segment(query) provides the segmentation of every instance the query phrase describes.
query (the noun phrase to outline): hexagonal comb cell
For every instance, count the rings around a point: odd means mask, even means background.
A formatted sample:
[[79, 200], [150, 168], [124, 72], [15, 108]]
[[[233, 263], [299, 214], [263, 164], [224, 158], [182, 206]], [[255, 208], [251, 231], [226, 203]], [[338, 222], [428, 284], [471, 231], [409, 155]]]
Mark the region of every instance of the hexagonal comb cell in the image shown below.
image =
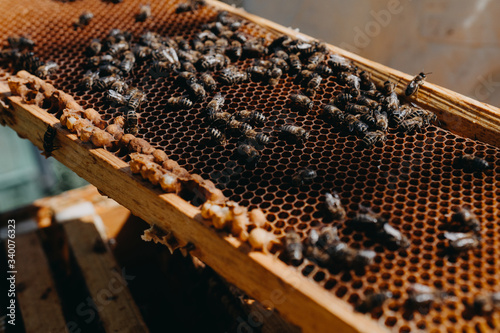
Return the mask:
[[[377, 253], [373, 264], [360, 271], [320, 267], [306, 259], [296, 269], [308, 278], [323, 287], [325, 291], [353, 305], [372, 293], [388, 289], [394, 297], [368, 314], [395, 333], [422, 330], [489, 329], [498, 331], [497, 322], [470, 313], [465, 305], [474, 295], [500, 289], [500, 267], [498, 263], [498, 249], [500, 206], [500, 149], [461, 137], [435, 126], [410, 135], [389, 131], [385, 144], [369, 149], [360, 148], [360, 139], [340, 131], [317, 116], [320, 107], [344, 89], [331, 77], [324, 79], [315, 99], [312, 112], [304, 115], [291, 110], [289, 106], [290, 93], [300, 88], [294, 77], [284, 74], [275, 86], [252, 81], [230, 86], [221, 85], [218, 90], [225, 98], [226, 111], [233, 114], [250, 106], [268, 118], [260, 130], [271, 135], [271, 143], [260, 151], [264, 158], [252, 169], [234, 157], [234, 152], [239, 140], [231, 136], [225, 146], [212, 144], [202, 112], [210, 98], [183, 110], [171, 110], [166, 107], [168, 98], [185, 93], [176, 83], [174, 75], [156, 78], [151, 75], [150, 64], [138, 62], [129, 78], [130, 84], [143, 90], [148, 97], [139, 114], [140, 128], [138, 135], [164, 151], [182, 167], [214, 182], [228, 198], [250, 208], [261, 207], [268, 215], [268, 229], [280, 236], [294, 229], [304, 241], [310, 230], [333, 224], [324, 219], [324, 193], [337, 191], [350, 219], [364, 206], [388, 219], [391, 224], [410, 239], [411, 245], [406, 249], [389, 248], [344, 224], [338, 225], [340, 239], [352, 248], [373, 250]], [[129, 31], [137, 38], [147, 30], [172, 37], [179, 36], [189, 39], [199, 32], [202, 24], [213, 21], [218, 11], [210, 6], [191, 12], [175, 14], [176, 1], [151, 2], [152, 17], [143, 22], [134, 20], [141, 1], [127, 1], [117, 4], [97, 0], [72, 2], [13, 0], [2, 2], [0, 36], [28, 35], [37, 43], [34, 51], [41, 59], [56, 61], [61, 68], [48, 80], [57, 87], [73, 95], [82, 106], [95, 108], [109, 121], [118, 111], [104, 102], [104, 93], [80, 91], [77, 86], [86, 71], [84, 50], [93, 38], [104, 38], [112, 28]], [[463, 206], [468, 206], [480, 221], [482, 242], [479, 248], [462, 253], [450, 254], [445, 251], [447, 241], [444, 236], [453, 212]], [[415, 282], [444, 291], [453, 296], [434, 304], [424, 313], [407, 310], [407, 291]], [[453, 168], [453, 159], [463, 153], [484, 157], [493, 167], [480, 175]], [[275, 130], [290, 120], [310, 131], [310, 139], [303, 143], [294, 143], [279, 139]], [[318, 175], [311, 183], [296, 187], [289, 182], [298, 169], [312, 167]], [[250, 35], [272, 40], [273, 34], [254, 23], [245, 21], [241, 29]], [[73, 30], [72, 22], [85, 10], [94, 13], [94, 19], [86, 26]], [[248, 67], [253, 59], [243, 59], [232, 64], [241, 69]], [[12, 70], [4, 66], [0, 71], [0, 79], [5, 80]], [[30, 8], [31, 17], [23, 15], [25, 7]]]

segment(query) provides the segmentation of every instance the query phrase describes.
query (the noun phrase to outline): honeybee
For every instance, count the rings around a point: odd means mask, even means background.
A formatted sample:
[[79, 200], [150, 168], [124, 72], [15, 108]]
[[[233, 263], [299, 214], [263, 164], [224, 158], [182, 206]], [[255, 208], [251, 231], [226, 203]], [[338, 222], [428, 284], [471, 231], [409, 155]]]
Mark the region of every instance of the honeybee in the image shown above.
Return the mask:
[[357, 104], [369, 107], [374, 109], [378, 107], [379, 105], [379, 103], [378, 102], [363, 95], [359, 95], [356, 100], [356, 104]]
[[234, 115], [235, 119], [246, 122], [256, 124], [262, 124], [266, 121], [266, 117], [261, 113], [257, 111], [256, 111], [240, 110], [242, 111], [237, 111]]
[[43, 65], [39, 66], [36, 70], [35, 75], [43, 79], [44, 79], [58, 69], [60, 69], [59, 68], [58, 64], [52, 61], [49, 61]]
[[111, 84], [110, 89], [115, 91], [121, 94], [125, 93], [129, 88], [127, 83], [122, 80], [116, 80]]
[[290, 54], [288, 59], [290, 64], [290, 67], [293, 71], [298, 72], [302, 69], [302, 64], [298, 55], [294, 54]]
[[229, 126], [230, 122], [231, 122], [232, 116], [230, 113], [226, 112], [216, 112], [214, 113], [209, 115], [209, 119], [212, 124], [216, 125], [221, 124], [221, 126]]
[[224, 54], [226, 50], [229, 46], [229, 43], [227, 39], [223, 38], [218, 38], [215, 42], [214, 52], [222, 54]]
[[276, 55], [274, 55], [274, 56], [270, 58], [270, 60], [274, 67], [278, 67], [279, 68], [283, 71], [286, 72], [289, 70], [289, 66], [287, 61], [285, 60], [289, 58], [283, 58]]
[[348, 267], [358, 270], [363, 268], [371, 264], [376, 256], [376, 252], [371, 250], [355, 250], [354, 254], [355, 255], [350, 257], [350, 261], [347, 262]]
[[152, 49], [150, 47], [137, 44], [133, 46], [132, 51], [137, 59], [145, 59], [151, 57], [152, 53]]
[[345, 111], [351, 114], [355, 114], [353, 115], [359, 114], [363, 114], [372, 113], [369, 111], [371, 111], [369, 107], [356, 104], [349, 104], [345, 107]]
[[47, 157], [50, 157], [53, 151], [59, 148], [58, 146], [54, 145], [54, 141], [57, 134], [57, 129], [51, 125], [50, 124], [47, 128], [46, 132], [44, 133], [43, 142], [44, 155]]
[[196, 82], [196, 74], [192, 72], [187, 71], [183, 71], [179, 73], [178, 76], [177, 80], [186, 87], [188, 87], [192, 82]]
[[351, 114], [347, 114], [345, 117], [345, 123], [347, 126], [350, 132], [355, 132], [360, 135], [363, 136], [369, 130], [369, 126], [365, 123], [363, 121], [359, 120], [359, 116], [356, 116]]
[[267, 54], [268, 50], [267, 49], [264, 45], [263, 42], [265, 40], [258, 38], [248, 39], [243, 45], [242, 48], [243, 54], [244, 54], [249, 57], [256, 57], [261, 56]]
[[36, 44], [34, 41], [27, 37], [21, 36], [9, 36], [7, 39], [9, 44], [12, 49], [19, 49], [21, 50], [27, 48], [33, 48]]
[[402, 121], [403, 121], [408, 118], [411, 114], [412, 110], [410, 106], [407, 105], [403, 105], [398, 108], [392, 112], [392, 114], [391, 121], [396, 125], [400, 125]]
[[407, 291], [408, 295], [408, 298], [405, 305], [411, 309], [417, 309], [422, 313], [427, 312], [432, 304], [433, 303], [438, 300], [443, 300], [447, 295], [444, 291], [435, 290], [428, 286], [416, 283], [410, 286]]
[[111, 89], [107, 91], [105, 95], [106, 100], [107, 100], [115, 104], [122, 105], [126, 105], [128, 102], [128, 98], [119, 93]]
[[353, 101], [354, 101], [354, 97], [350, 94], [346, 93], [342, 93], [338, 95], [337, 95], [330, 104], [333, 104], [337, 106], [338, 107], [343, 108], [349, 103]]
[[345, 118], [345, 113], [341, 110], [335, 106], [330, 104], [327, 104], [323, 106], [322, 110], [322, 114], [328, 117], [336, 124], [341, 124], [344, 122]]
[[400, 123], [399, 127], [403, 132], [407, 133], [411, 133], [416, 130], [420, 130], [424, 125], [424, 120], [420, 117], [416, 117], [412, 118], [406, 119]]
[[384, 132], [379, 130], [376, 131], [366, 132], [363, 138], [363, 143], [366, 147], [370, 147], [378, 143], [380, 143], [384, 142], [387, 138]]
[[108, 76], [116, 74], [116, 75], [120, 75], [122, 72], [122, 70], [118, 67], [111, 64], [104, 64], [99, 66], [99, 71], [101, 76]]
[[129, 73], [132, 69], [135, 63], [135, 57], [133, 52], [131, 51], [126, 51], [123, 56], [123, 59], [121, 63], [120, 62], [120, 67], [125, 73]]
[[358, 96], [361, 86], [361, 82], [360, 78], [353, 74], [343, 73], [339, 73], [339, 77], [348, 87], [353, 88], [353, 92], [354, 90]]
[[101, 65], [111, 64], [112, 65], [117, 65], [118, 63], [116, 59], [111, 55], [107, 54], [103, 55], [90, 57], [88, 61], [88, 65], [90, 66], [97, 67]]
[[230, 46], [226, 49], [226, 54], [231, 58], [234, 60], [241, 58], [243, 50], [242, 47], [241, 43], [238, 41], [231, 41], [231, 42]]
[[253, 130], [251, 126], [249, 124], [233, 119], [229, 121], [228, 126], [229, 129], [240, 134], [243, 134], [249, 131]]
[[205, 98], [206, 94], [206, 92], [203, 86], [200, 84], [196, 82], [190, 82], [188, 86], [188, 90], [191, 96], [196, 100], [202, 100]]
[[207, 55], [202, 55], [198, 61], [198, 66], [199, 66], [201, 70], [205, 71], [212, 70], [219, 70], [227, 66], [227, 65], [230, 61], [227, 57], [221, 54], [211, 54]]
[[220, 93], [216, 93], [212, 100], [209, 102], [206, 108], [206, 112], [209, 116], [218, 113], [221, 109], [224, 104], [225, 99], [224, 98]]
[[225, 136], [222, 132], [217, 129], [213, 128], [210, 128], [209, 130], [209, 134], [212, 140], [222, 145], [225, 145], [226, 141], [226, 137]]
[[437, 121], [437, 115], [430, 111], [424, 110], [415, 106], [414, 106], [412, 107], [411, 108], [411, 117], [420, 117], [424, 120], [424, 125], [428, 125], [432, 122]]
[[424, 82], [426, 78], [426, 74], [431, 74], [429, 73], [425, 73], [421, 72], [417, 75], [410, 81], [405, 90], [405, 94], [407, 97], [411, 96], [417, 92], [419, 88]]
[[453, 164], [456, 168], [461, 168], [465, 170], [463, 171], [470, 172], [482, 172], [490, 168], [489, 163], [485, 160], [481, 158], [471, 155], [466, 154], [466, 155], [459, 156], [454, 159]]
[[[317, 241], [314, 245], [322, 249], [326, 250], [340, 240], [338, 233], [338, 229], [336, 227], [328, 226], [327, 227], [323, 227], [318, 235], [317, 240]], [[314, 236], [311, 232], [309, 236]], [[309, 241], [313, 240], [311, 239], [313, 238], [309, 237]]]
[[325, 195], [325, 206], [329, 216], [330, 217], [335, 220], [343, 220], [346, 216], [346, 212], [344, 208], [342, 206], [340, 198], [337, 193], [332, 194], [327, 192]]
[[92, 39], [89, 45], [86, 50], [86, 53], [91, 56], [97, 55], [101, 50], [102, 49], [102, 45], [100, 41], [100, 39]]
[[316, 177], [317, 177], [317, 174], [315, 170], [309, 169], [300, 169], [292, 178], [292, 184], [296, 186], [300, 186], [304, 185], [311, 184]]
[[475, 296], [472, 305], [475, 312], [480, 315], [485, 314], [490, 314], [496, 310], [500, 309], [500, 292], [492, 292], [485, 295], [479, 295]]
[[334, 71], [339, 72], [346, 72], [353, 71], [354, 67], [350, 61], [349, 61], [345, 58], [337, 54], [332, 54], [328, 60], [327, 59], [327, 63]]
[[240, 143], [237, 148], [237, 152], [240, 157], [240, 158], [245, 159], [244, 160], [246, 164], [255, 166], [258, 162], [260, 158], [260, 154], [256, 148], [251, 145]]
[[128, 93], [128, 100], [127, 105], [131, 108], [135, 110], [136, 110], [140, 109], [142, 102], [146, 101], [146, 95], [141, 91], [137, 89], [134, 89]]
[[292, 125], [285, 125], [279, 128], [279, 129], [282, 134], [286, 136], [293, 137], [296, 141], [301, 142], [309, 139], [310, 134], [308, 131], [301, 127]]
[[181, 62], [181, 69], [186, 72], [190, 72], [194, 74], [195, 73], [197, 72], [196, 68], [193, 63], [192, 63], [188, 61], [185, 61]]
[[388, 223], [384, 223], [381, 228], [378, 232], [376, 236], [383, 241], [386, 242], [395, 244], [400, 247], [405, 248], [409, 247], [410, 245], [410, 241], [398, 230]]
[[290, 263], [294, 266], [298, 266], [303, 260], [303, 245], [300, 236], [295, 231], [290, 231], [285, 234], [284, 240], [284, 251], [286, 259]]
[[371, 80], [371, 74], [365, 71], [361, 71], [363, 72], [360, 72], [359, 76], [361, 80], [361, 89], [366, 91], [370, 91], [377, 90], [375, 83]]
[[113, 83], [121, 79], [120, 75], [114, 74], [112, 75], [100, 78], [95, 78], [94, 82], [94, 86], [97, 90], [102, 91], [108, 88], [110, 88]]
[[360, 120], [364, 122], [371, 127], [374, 127], [376, 122], [373, 111], [368, 112], [363, 114], [361, 114]]
[[193, 103], [192, 101], [184, 96], [180, 96], [182, 97], [172, 97], [168, 99], [167, 104], [171, 107], [177, 109], [186, 109], [192, 107]]
[[376, 231], [382, 229], [383, 225], [388, 223], [386, 220], [376, 215], [368, 208], [364, 207], [361, 211], [356, 214], [349, 224], [354, 228], [359, 230]]
[[85, 25], [88, 25], [93, 18], [94, 17], [93, 13], [92, 13], [88, 11], [84, 11], [80, 16], [73, 24], [75, 30]]
[[396, 93], [394, 92], [392, 92], [392, 93], [385, 97], [383, 101], [384, 105], [389, 113], [392, 113], [396, 111], [399, 107], [399, 100]]
[[449, 240], [449, 248], [451, 251], [458, 252], [465, 251], [479, 247], [480, 243], [480, 236], [472, 233], [448, 232], [444, 233], [445, 238]]
[[319, 74], [327, 77], [332, 75], [333, 74], [333, 70], [327, 65], [323, 63], [319, 63], [315, 68], [315, 72]]
[[278, 67], [272, 67], [272, 68], [267, 70], [266, 73], [266, 75], [268, 79], [268, 83], [273, 86], [278, 84], [279, 82], [279, 80], [282, 75], [282, 70]]
[[307, 111], [305, 112], [312, 110], [314, 104], [309, 97], [306, 96], [300, 93], [295, 93], [290, 95], [290, 98], [293, 106], [301, 111]]
[[129, 43], [125, 40], [122, 40], [118, 42], [110, 45], [108, 49], [108, 51], [111, 55], [116, 56], [122, 53], [130, 48], [130, 47]]
[[98, 72], [94, 72], [90, 70], [85, 73], [83, 78], [82, 79], [79, 84], [79, 88], [83, 90], [91, 90], [94, 84], [99, 77], [99, 73]]
[[151, 8], [149, 4], [145, 5], [140, 5], [140, 9], [139, 12], [136, 17], [136, 21], [140, 22], [144, 22], [145, 20], [151, 16]]
[[261, 66], [251, 66], [246, 69], [247, 72], [253, 80], [261, 80], [266, 76], [267, 70], [267, 69]]
[[479, 232], [481, 228], [479, 220], [475, 214], [471, 212], [468, 208], [463, 207], [460, 209], [452, 215], [452, 220], [455, 221], [468, 228], [475, 232]]
[[310, 79], [307, 84], [307, 88], [310, 89], [314, 90], [318, 90], [320, 86], [322, 81], [322, 77], [318, 74], [317, 73], [313, 73]]
[[387, 113], [382, 111], [381, 111], [380, 107], [379, 107], [375, 109], [373, 113], [375, 120], [375, 127], [380, 130], [383, 131], [387, 131], [388, 127], [388, 120]]
[[375, 309], [382, 306], [385, 301], [393, 297], [393, 294], [389, 291], [385, 291], [377, 293], [373, 293], [365, 297], [365, 299], [360, 302], [355, 308], [356, 311], [366, 313], [366, 312], [370, 312]]
[[210, 92], [214, 91], [216, 89], [217, 85], [217, 84], [214, 78], [209, 73], [205, 72], [200, 76], [200, 80], [205, 88], [207, 90]]
[[236, 67], [230, 67], [223, 69], [220, 73], [219, 79], [220, 79], [222, 83], [229, 85], [231, 85], [243, 82], [247, 80], [247, 73], [238, 71]]
[[126, 113], [125, 118], [126, 123], [125, 128], [125, 132], [129, 134], [136, 135], [138, 132], [138, 118], [137, 114], [134, 109], [130, 108], [129, 108]]
[[270, 138], [266, 135], [263, 133], [258, 133], [254, 130], [252, 129], [248, 129], [243, 133], [246, 138], [252, 140], [258, 144], [262, 145], [266, 146], [265, 145], [269, 144], [270, 140]]
[[308, 58], [307, 63], [307, 68], [310, 70], [315, 70], [319, 63], [320, 63], [325, 59], [325, 55], [323, 53], [319, 52], [315, 52]]

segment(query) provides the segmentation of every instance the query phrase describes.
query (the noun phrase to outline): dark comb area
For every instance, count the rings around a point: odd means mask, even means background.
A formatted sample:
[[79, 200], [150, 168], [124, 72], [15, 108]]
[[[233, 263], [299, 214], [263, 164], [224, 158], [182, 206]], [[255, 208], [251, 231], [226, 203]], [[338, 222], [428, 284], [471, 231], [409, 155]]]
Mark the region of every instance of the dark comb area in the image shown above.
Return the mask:
[[[267, 212], [267, 229], [280, 237], [293, 229], [305, 240], [309, 232], [332, 224], [324, 219], [324, 196], [326, 192], [338, 192], [350, 220], [363, 206], [370, 208], [409, 238], [411, 245], [406, 249], [388, 247], [343, 224], [338, 226], [341, 241], [356, 249], [367, 249], [376, 251], [374, 263], [362, 271], [346, 270], [339, 267], [322, 268], [306, 259], [296, 269], [330, 293], [354, 306], [371, 293], [389, 289], [393, 297], [366, 315], [394, 332], [434, 331], [439, 332], [491, 332], [500, 330], [499, 312], [489, 315], [477, 315], [468, 306], [475, 296], [500, 290], [500, 149], [483, 143], [458, 136], [433, 124], [411, 135], [389, 130], [385, 144], [364, 149], [359, 138], [336, 128], [317, 115], [323, 106], [343, 90], [334, 76], [324, 79], [314, 101], [313, 110], [306, 115], [292, 111], [289, 104], [290, 94], [301, 89], [295, 77], [284, 73], [275, 87], [263, 82], [248, 81], [230, 86], [219, 84], [217, 90], [225, 99], [224, 110], [232, 114], [247, 109], [260, 111], [267, 119], [264, 126], [255, 128], [271, 136], [271, 143], [260, 150], [262, 157], [254, 169], [236, 159], [235, 151], [240, 139], [231, 136], [224, 147], [211, 141], [203, 111], [215, 93], [209, 93], [206, 99], [185, 110], [172, 110], [166, 107], [168, 98], [185, 95], [185, 89], [179, 86], [174, 75], [158, 76], [151, 72], [151, 62], [138, 62], [129, 77], [130, 85], [145, 91], [147, 98], [139, 112], [139, 137], [146, 139], [155, 147], [163, 150], [182, 167], [214, 182], [228, 198], [251, 209], [258, 207]], [[28, 36], [37, 43], [33, 50], [43, 61], [56, 61], [60, 68], [46, 80], [71, 95], [85, 108], [95, 108], [109, 121], [120, 112], [104, 100], [104, 92], [79, 90], [78, 85], [86, 71], [85, 49], [93, 38], [104, 39], [113, 28], [132, 32], [135, 43], [143, 32], [152, 31], [164, 36], [191, 38], [217, 16], [217, 10], [210, 5], [191, 12], [175, 13], [177, 1], [155, 1], [151, 3], [152, 17], [142, 22], [135, 22], [142, 1], [128, 0], [118, 4], [97, 0], [79, 0], [72, 2], [50, 1], [7, 0], [0, 3], [0, 33], [7, 49], [6, 36], [19, 35]], [[481, 242], [478, 248], [455, 254], [446, 251], [448, 240], [444, 239], [453, 213], [461, 207], [468, 207], [479, 218]], [[407, 310], [407, 289], [417, 282], [444, 292], [450, 296], [432, 304], [428, 311]], [[453, 168], [453, 160], [464, 153], [484, 158], [492, 167], [481, 174]], [[310, 138], [303, 143], [291, 143], [278, 137], [278, 127], [291, 122], [310, 131]], [[309, 167], [317, 171], [317, 176], [312, 183], [297, 187], [290, 183], [298, 169]], [[271, 41], [275, 35], [254, 23], [245, 21], [240, 31]], [[85, 10], [95, 14], [90, 23], [75, 30], [72, 24]], [[5, 64], [0, 69], [0, 80], [4, 81], [14, 72]], [[252, 64], [253, 58], [231, 63], [243, 71]]]

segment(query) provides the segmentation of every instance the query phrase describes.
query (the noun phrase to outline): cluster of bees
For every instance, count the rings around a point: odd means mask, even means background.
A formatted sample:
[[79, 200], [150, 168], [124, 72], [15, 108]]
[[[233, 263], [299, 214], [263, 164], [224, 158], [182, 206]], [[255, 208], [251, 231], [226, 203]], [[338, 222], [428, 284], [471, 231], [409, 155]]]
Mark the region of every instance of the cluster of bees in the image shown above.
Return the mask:
[[15, 71], [25, 70], [43, 79], [47, 78], [51, 74], [59, 68], [56, 62], [50, 61], [45, 62], [35, 55], [35, 53], [31, 50], [36, 45], [34, 41], [27, 37], [23, 36], [10, 36], [7, 38], [10, 48], [4, 49], [0, 51], [0, 62], [8, 62], [12, 64]]

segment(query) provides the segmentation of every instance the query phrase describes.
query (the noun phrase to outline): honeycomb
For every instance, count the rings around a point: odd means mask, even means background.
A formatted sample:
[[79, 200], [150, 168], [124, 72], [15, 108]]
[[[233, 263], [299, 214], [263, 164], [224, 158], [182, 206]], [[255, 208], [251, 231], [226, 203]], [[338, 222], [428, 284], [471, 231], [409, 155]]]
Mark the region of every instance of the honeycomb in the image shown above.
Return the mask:
[[[306, 277], [340, 299], [354, 305], [370, 293], [388, 289], [395, 295], [381, 307], [367, 314], [381, 325], [395, 332], [431, 331], [439, 332], [500, 331], [500, 317], [498, 313], [488, 316], [473, 315], [466, 306], [474, 295], [500, 290], [499, 242], [500, 236], [500, 149], [486, 144], [456, 135], [436, 126], [431, 126], [411, 135], [390, 131], [385, 145], [367, 149], [360, 148], [360, 139], [342, 132], [313, 114], [342, 89], [332, 77], [325, 79], [317, 96], [313, 113], [305, 115], [291, 111], [288, 104], [290, 93], [300, 88], [293, 76], [283, 75], [277, 86], [251, 81], [234, 86], [221, 86], [217, 89], [226, 99], [225, 110], [231, 113], [251, 107], [263, 113], [268, 118], [262, 131], [271, 135], [274, 141], [261, 151], [263, 158], [255, 168], [248, 168], [233, 156], [239, 139], [231, 137], [225, 147], [210, 142], [208, 127], [201, 112], [211, 98], [195, 103], [191, 109], [174, 111], [165, 108], [168, 97], [184, 95], [184, 90], [175, 84], [175, 75], [155, 77], [150, 74], [150, 64], [138, 63], [130, 77], [131, 85], [145, 90], [148, 101], [141, 107], [139, 136], [166, 152], [184, 168], [214, 182], [228, 198], [250, 208], [261, 207], [268, 215], [267, 229], [280, 236], [293, 229], [304, 239], [311, 229], [319, 229], [325, 225], [322, 210], [325, 191], [338, 192], [350, 218], [363, 206], [370, 207], [410, 238], [411, 246], [407, 249], [389, 248], [342, 224], [339, 228], [341, 239], [352, 247], [376, 250], [375, 262], [362, 272], [322, 268], [306, 260], [297, 268]], [[55, 60], [61, 67], [48, 81], [73, 96], [85, 108], [95, 108], [108, 120], [117, 115], [117, 110], [108, 106], [101, 92], [82, 92], [76, 87], [86, 71], [84, 51], [91, 39], [105, 37], [113, 27], [129, 31], [136, 37], [147, 30], [170, 36], [182, 36], [189, 39], [200, 30], [201, 25], [214, 19], [217, 11], [209, 6], [194, 12], [175, 14], [175, 1], [157, 1], [151, 3], [152, 17], [144, 22], [134, 21], [141, 2], [130, 0], [117, 4], [96, 0], [79, 0], [74, 2], [13, 0], [3, 0], [0, 4], [1, 36], [27, 35], [37, 42], [34, 52], [43, 60]], [[455, 255], [448, 255], [444, 235], [453, 210], [468, 205], [481, 221], [481, 246], [477, 249]], [[405, 309], [406, 291], [415, 282], [441, 289], [454, 296], [433, 304], [428, 313], [412, 312]], [[452, 167], [453, 158], [464, 153], [476, 155], [487, 160], [493, 168], [481, 174], [465, 172]], [[311, 131], [311, 139], [303, 144], [292, 144], [277, 138], [275, 129], [284, 124], [292, 122]], [[311, 185], [296, 187], [290, 186], [290, 180], [297, 169], [313, 166], [318, 176]], [[254, 23], [246, 22], [240, 30], [270, 40], [274, 35]], [[72, 24], [87, 9], [96, 15], [88, 26], [74, 31]], [[0, 70], [0, 80], [6, 80], [13, 70], [4, 65]], [[241, 69], [246, 68], [253, 59], [246, 59], [234, 63]]]

